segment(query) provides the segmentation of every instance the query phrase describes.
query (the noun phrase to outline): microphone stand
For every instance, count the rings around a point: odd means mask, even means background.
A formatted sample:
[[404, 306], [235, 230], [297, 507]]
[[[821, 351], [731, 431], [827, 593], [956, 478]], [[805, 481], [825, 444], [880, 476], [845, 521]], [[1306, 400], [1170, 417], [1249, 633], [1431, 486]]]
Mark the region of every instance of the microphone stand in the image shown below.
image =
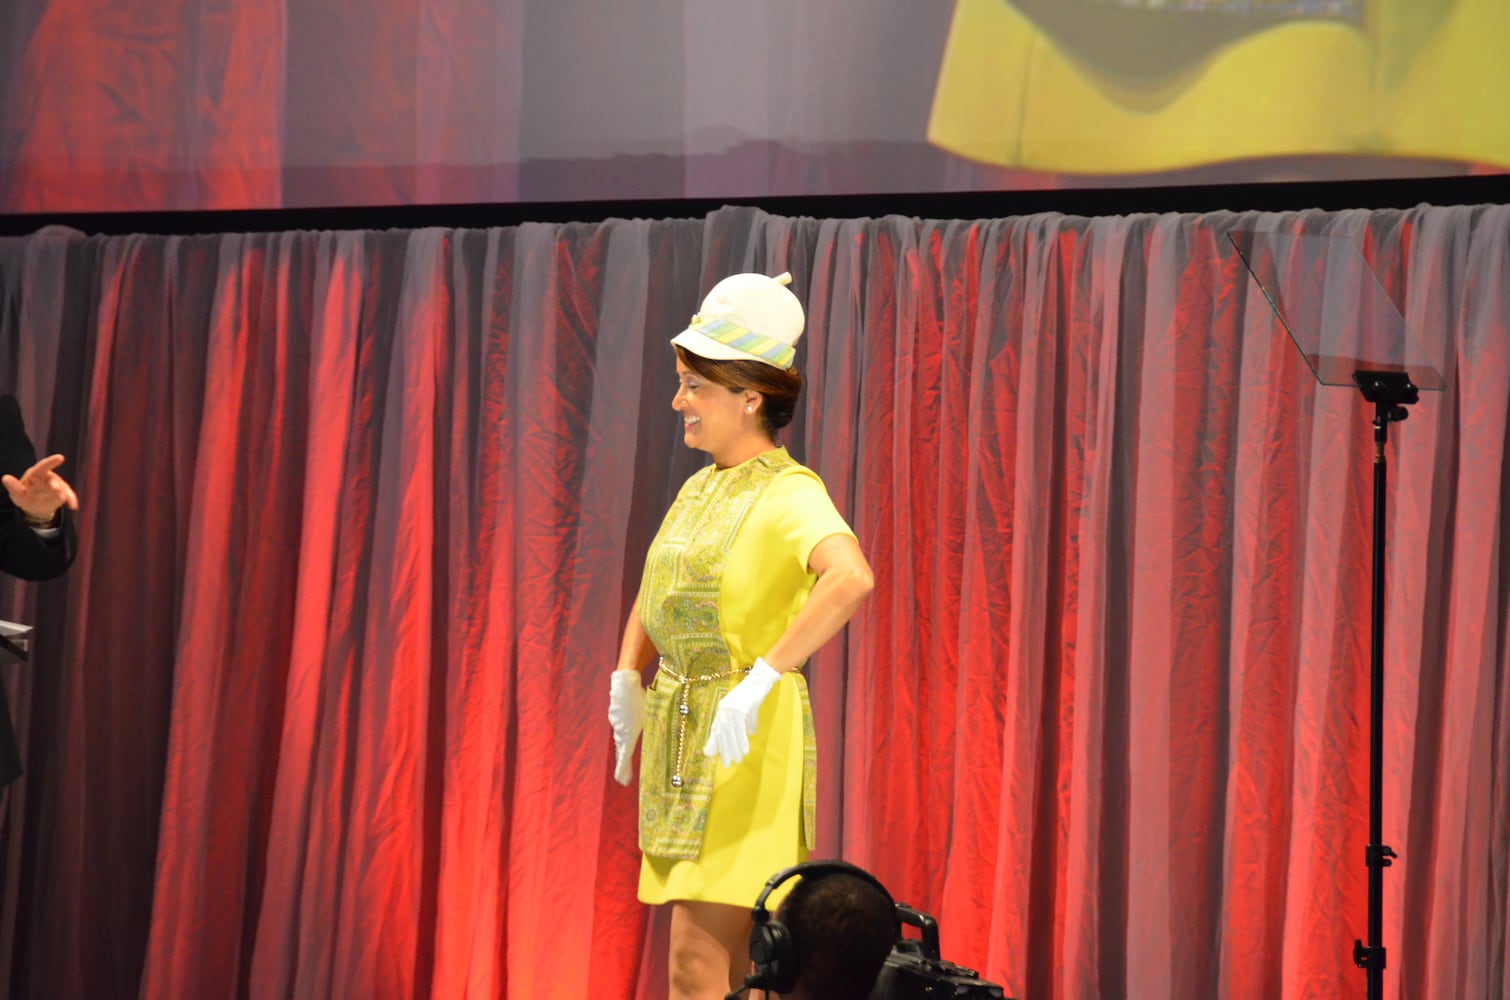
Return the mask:
[[1410, 415], [1405, 406], [1418, 402], [1418, 389], [1405, 372], [1355, 371], [1353, 379], [1366, 401], [1374, 403], [1373, 550], [1371, 611], [1370, 758], [1369, 795], [1369, 840], [1365, 850], [1368, 870], [1367, 917], [1367, 944], [1355, 939], [1353, 961], [1366, 972], [1367, 1000], [1382, 1000], [1386, 950], [1382, 941], [1383, 903], [1383, 872], [1398, 855], [1382, 841], [1382, 742], [1384, 691], [1384, 666], [1383, 657], [1387, 463], [1385, 447], [1390, 423], [1403, 421]]

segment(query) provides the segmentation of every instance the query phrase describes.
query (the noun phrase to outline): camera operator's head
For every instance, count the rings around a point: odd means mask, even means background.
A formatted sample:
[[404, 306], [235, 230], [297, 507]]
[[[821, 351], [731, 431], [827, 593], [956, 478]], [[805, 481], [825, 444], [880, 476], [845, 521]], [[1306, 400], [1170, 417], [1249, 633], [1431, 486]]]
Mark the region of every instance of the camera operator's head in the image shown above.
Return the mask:
[[[750, 985], [790, 998], [833, 1000], [867, 1000], [880, 970], [898, 937], [900, 928], [893, 899], [873, 876], [852, 865], [837, 861], [807, 862], [777, 874], [767, 884], [752, 913], [755, 922], [750, 949], [755, 968]], [[798, 875], [801, 879], [793, 886], [772, 919], [764, 906], [767, 897], [776, 886]]]

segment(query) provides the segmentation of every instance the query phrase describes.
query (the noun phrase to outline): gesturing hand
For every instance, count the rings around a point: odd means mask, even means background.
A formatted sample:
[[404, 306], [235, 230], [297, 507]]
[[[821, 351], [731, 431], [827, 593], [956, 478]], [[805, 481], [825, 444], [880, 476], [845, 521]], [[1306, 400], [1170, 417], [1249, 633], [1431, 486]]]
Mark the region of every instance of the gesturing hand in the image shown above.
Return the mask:
[[741, 761], [749, 752], [749, 737], [756, 732], [759, 706], [780, 677], [780, 673], [766, 663], [763, 658], [757, 658], [754, 665], [742, 680], [721, 699], [716, 709], [708, 739], [703, 750], [705, 756], [718, 756], [726, 767]]
[[13, 504], [30, 519], [41, 522], [50, 521], [63, 505], [76, 510], [79, 504], [76, 494], [70, 485], [54, 471], [66, 460], [62, 454], [54, 454], [41, 459], [24, 472], [20, 478], [10, 474], [0, 475], [0, 484], [5, 487]]

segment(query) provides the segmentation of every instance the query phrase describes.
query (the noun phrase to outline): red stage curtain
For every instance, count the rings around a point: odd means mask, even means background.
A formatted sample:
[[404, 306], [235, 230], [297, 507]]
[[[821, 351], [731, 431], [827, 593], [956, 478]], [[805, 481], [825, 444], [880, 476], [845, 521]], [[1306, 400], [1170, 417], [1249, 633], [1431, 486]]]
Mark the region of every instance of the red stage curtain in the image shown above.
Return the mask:
[[10, 0], [0, 12], [0, 199], [0, 210], [10, 213], [195, 210], [516, 200], [518, 189], [524, 4], [459, 0], [451, 3], [251, 0], [169, 0], [139, 5], [97, 0]]
[[716, 278], [739, 269], [791, 270], [811, 318], [799, 356], [809, 387], [790, 439], [852, 519], [880, 583], [854, 624], [810, 666], [819, 725], [821, 853], [855, 860], [940, 922], [945, 953], [1026, 997], [1329, 998], [1363, 991], [1350, 947], [1364, 933], [1371, 427], [1357, 391], [1319, 387], [1225, 241], [1232, 228], [1332, 234], [1362, 246], [1447, 375], [1391, 434], [1385, 840], [1403, 856], [1385, 875], [1389, 995], [1439, 1000], [1498, 995], [1509, 987], [1510, 814], [1504, 513], [1510, 372], [1510, 207], [1422, 208], [1411, 211], [950, 221], [794, 219], [729, 209], [704, 218], [503, 229], [91, 238], [56, 231], [0, 242], [0, 389], [17, 392], [39, 445], [63, 451], [82, 499], [80, 561], [60, 582], [0, 585], [0, 613], [39, 624], [34, 664], [4, 671], [29, 768], [0, 811], [0, 991], [16, 997], [660, 997], [665, 921], [635, 903], [634, 793], [612, 783], [606, 681], [645, 547], [676, 487], [701, 461], [678, 443], [668, 340]]

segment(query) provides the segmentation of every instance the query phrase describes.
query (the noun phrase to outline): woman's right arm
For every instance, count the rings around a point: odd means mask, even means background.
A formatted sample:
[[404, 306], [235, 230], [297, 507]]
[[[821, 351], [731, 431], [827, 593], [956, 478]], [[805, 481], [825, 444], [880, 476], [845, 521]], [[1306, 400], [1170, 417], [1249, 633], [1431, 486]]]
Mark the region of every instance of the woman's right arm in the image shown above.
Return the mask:
[[656, 658], [658, 653], [641, 623], [638, 611], [638, 596], [632, 607], [624, 629], [616, 670], [632, 670], [643, 673], [644, 667]]
[[615, 755], [614, 780], [627, 786], [632, 779], [632, 753], [643, 727], [645, 711], [645, 696], [642, 680], [642, 669], [657, 653], [639, 619], [637, 597], [625, 627], [617, 664], [611, 676], [608, 719], [614, 735]]

